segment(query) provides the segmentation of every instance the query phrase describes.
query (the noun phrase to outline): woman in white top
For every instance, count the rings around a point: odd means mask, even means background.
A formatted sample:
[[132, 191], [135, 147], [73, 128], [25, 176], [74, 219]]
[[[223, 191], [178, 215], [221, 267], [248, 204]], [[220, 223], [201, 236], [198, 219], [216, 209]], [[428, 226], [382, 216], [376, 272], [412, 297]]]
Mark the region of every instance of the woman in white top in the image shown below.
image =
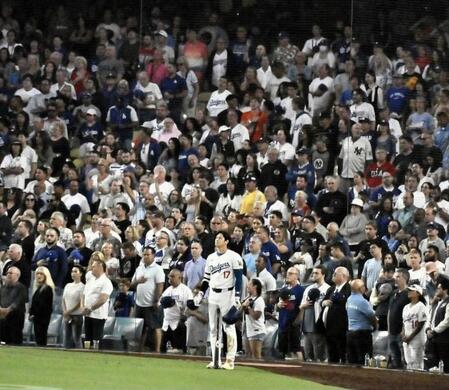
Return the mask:
[[265, 303], [261, 295], [262, 293], [262, 282], [258, 279], [251, 279], [247, 285], [248, 296], [246, 300], [244, 300], [241, 306], [241, 309], [245, 314], [244, 320], [245, 324], [246, 337], [248, 345], [247, 346], [251, 357], [255, 359], [262, 359], [262, 344], [266, 333], [264, 312], [265, 308]]
[[73, 282], [66, 285], [64, 289], [62, 300], [62, 306], [65, 330], [64, 335], [64, 348], [81, 348], [81, 338], [83, 319], [82, 312], [80, 308], [82, 295], [84, 290], [84, 285], [81, 281], [82, 273], [82, 267], [76, 264], [71, 271], [71, 275]]
[[420, 370], [424, 370], [424, 349], [426, 340], [425, 329], [425, 325], [427, 318], [427, 311], [423, 294], [422, 287], [416, 283], [408, 287], [408, 296], [410, 303], [405, 306], [402, 313], [403, 321], [403, 327], [401, 335], [403, 343], [405, 361], [407, 365], [407, 369]]
[[3, 159], [0, 166], [0, 170], [2, 171], [3, 175], [4, 188], [19, 188], [24, 191], [25, 185], [25, 181], [24, 166], [26, 166], [26, 161], [22, 154], [22, 144], [18, 141], [14, 141], [11, 145], [10, 150], [10, 154], [6, 155]]

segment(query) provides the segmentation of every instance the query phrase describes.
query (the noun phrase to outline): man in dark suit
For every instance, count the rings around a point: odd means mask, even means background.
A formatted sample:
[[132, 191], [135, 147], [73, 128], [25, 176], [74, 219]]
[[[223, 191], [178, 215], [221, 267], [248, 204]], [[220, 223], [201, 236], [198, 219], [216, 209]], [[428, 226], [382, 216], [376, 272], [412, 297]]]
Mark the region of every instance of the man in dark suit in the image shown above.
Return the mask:
[[328, 351], [328, 361], [334, 363], [346, 363], [346, 333], [348, 325], [348, 321], [346, 307], [346, 302], [351, 293], [351, 288], [348, 282], [350, 277], [348, 269], [342, 266], [335, 269], [332, 279], [335, 285], [329, 288], [322, 302], [323, 311], [322, 312], [322, 317], [326, 330], [326, 339]]
[[444, 373], [449, 373], [449, 281], [446, 279], [442, 279], [437, 287], [436, 296], [439, 300], [433, 305], [431, 312], [431, 317], [430, 326], [426, 331], [434, 361], [434, 365], [438, 364], [439, 361], [442, 361], [444, 365]]

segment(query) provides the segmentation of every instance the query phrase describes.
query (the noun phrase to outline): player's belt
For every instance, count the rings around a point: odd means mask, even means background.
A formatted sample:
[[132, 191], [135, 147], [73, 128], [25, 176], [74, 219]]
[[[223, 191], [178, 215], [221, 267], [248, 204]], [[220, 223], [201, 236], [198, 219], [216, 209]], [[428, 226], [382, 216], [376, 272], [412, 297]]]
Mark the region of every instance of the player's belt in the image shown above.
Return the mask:
[[234, 288], [235, 287], [231, 287], [229, 288], [222, 289], [212, 288], [212, 289], [214, 292], [219, 293], [233, 290]]

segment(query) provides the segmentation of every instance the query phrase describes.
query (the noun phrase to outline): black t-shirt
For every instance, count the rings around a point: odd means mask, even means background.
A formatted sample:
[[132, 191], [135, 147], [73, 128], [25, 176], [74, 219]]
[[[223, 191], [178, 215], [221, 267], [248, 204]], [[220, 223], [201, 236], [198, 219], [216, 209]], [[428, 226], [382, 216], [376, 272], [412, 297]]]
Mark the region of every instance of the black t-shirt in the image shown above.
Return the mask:
[[125, 240], [125, 231], [130, 225], [131, 227], [131, 222], [127, 219], [126, 219], [122, 221], [115, 221], [116, 226], [117, 226], [121, 233], [119, 233], [123, 243]]
[[139, 264], [141, 259], [140, 256], [136, 256], [128, 258], [124, 258], [120, 260], [120, 269], [119, 273], [120, 277], [124, 278], [128, 278], [130, 279], [134, 276], [135, 271]]
[[397, 290], [395, 291], [390, 299], [389, 305], [388, 318], [388, 327], [390, 335], [398, 335], [402, 332], [403, 323], [402, 312], [404, 307], [410, 302], [408, 296], [408, 291], [409, 290], [405, 289], [400, 292]]

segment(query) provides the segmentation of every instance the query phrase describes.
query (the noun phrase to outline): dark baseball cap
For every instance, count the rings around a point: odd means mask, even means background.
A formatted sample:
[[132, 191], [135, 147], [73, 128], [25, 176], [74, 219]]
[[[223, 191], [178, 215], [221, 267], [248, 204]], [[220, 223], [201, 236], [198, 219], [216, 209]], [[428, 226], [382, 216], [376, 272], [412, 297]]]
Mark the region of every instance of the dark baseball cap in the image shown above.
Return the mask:
[[262, 137], [258, 139], [257, 142], [258, 143], [266, 143], [268, 144], [272, 141], [268, 138], [266, 137]]
[[289, 38], [289, 36], [288, 32], [284, 31], [281, 31], [278, 35], [278, 39], [284, 39]]
[[107, 80], [109, 78], [113, 78], [115, 79], [117, 77], [115, 73], [113, 72], [109, 72], [106, 76]]
[[252, 173], [247, 173], [244, 179], [245, 182], [252, 181], [257, 182], [257, 177]]
[[300, 147], [302, 148], [299, 148], [296, 152], [297, 155], [301, 155], [305, 154], [309, 155], [310, 154], [310, 150], [309, 149], [305, 147]]
[[427, 224], [426, 227], [428, 229], [438, 229], [437, 223], [436, 225], [434, 222], [431, 222]]
[[379, 120], [379, 125], [384, 126], [388, 126], [389, 128], [389, 121], [385, 120], [381, 120], [380, 122]]
[[369, 118], [365, 117], [359, 117], [358, 120], [359, 123], [365, 122], [363, 123], [368, 123], [370, 122]]

